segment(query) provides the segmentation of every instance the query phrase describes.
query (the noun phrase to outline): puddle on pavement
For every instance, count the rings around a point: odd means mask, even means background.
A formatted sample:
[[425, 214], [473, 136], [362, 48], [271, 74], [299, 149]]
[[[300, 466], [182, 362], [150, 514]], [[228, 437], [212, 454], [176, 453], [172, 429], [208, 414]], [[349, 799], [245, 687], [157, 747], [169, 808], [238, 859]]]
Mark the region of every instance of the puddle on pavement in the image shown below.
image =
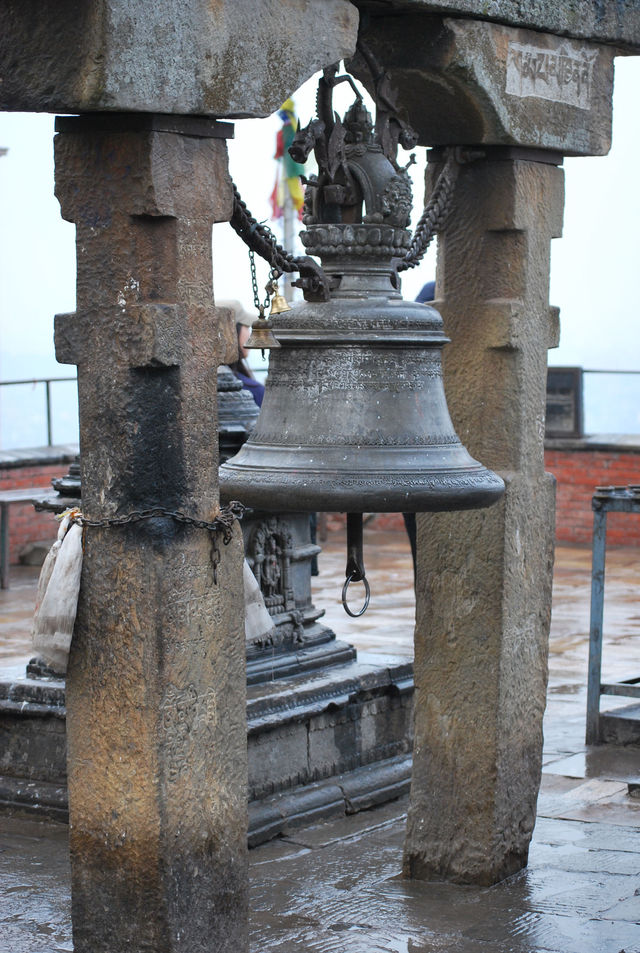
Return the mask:
[[[618, 953], [640, 953], [638, 877], [640, 849], [640, 802], [628, 796], [627, 782], [637, 777], [640, 749], [584, 749], [584, 701], [590, 584], [590, 552], [558, 549], [551, 645], [551, 682], [545, 734], [553, 756], [546, 755], [540, 806], [528, 869], [497, 886], [484, 889], [404, 881], [400, 876], [406, 801], [320, 827], [293, 832], [290, 839], [273, 842], [250, 852], [252, 889], [251, 948], [253, 953]], [[67, 827], [30, 819], [10, 828], [0, 816], [0, 951], [10, 953], [72, 953]], [[360, 632], [348, 622], [341, 607], [334, 604], [337, 635], [377, 650], [410, 655], [413, 637], [412, 565], [403, 539], [396, 541], [391, 571], [384, 574], [384, 545], [370, 546], [372, 571], [379, 574], [380, 612]], [[632, 637], [640, 623], [637, 605], [640, 562], [635, 555], [607, 553], [607, 585], [618, 605], [607, 616], [606, 667], [625, 678], [637, 673], [627, 670], [638, 657]], [[334, 582], [344, 576], [344, 546], [328, 543], [320, 589], [335, 601]], [[28, 589], [0, 593], [0, 597], [23, 598]], [[20, 649], [20, 638], [6, 645], [9, 654]]]
[[579, 693], [584, 690], [584, 685], [578, 682], [566, 684], [556, 685], [549, 686], [548, 691], [549, 694], [565, 694], [574, 695]]

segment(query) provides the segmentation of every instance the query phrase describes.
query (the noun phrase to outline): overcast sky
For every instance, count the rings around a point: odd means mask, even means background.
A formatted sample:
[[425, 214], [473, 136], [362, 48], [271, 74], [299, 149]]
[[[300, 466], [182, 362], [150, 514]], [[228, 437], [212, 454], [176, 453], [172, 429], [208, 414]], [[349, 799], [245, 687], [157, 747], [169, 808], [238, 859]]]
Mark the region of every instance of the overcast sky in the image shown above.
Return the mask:
[[[580, 365], [591, 368], [640, 369], [640, 342], [636, 285], [640, 262], [637, 237], [640, 206], [637, 165], [640, 152], [640, 58], [616, 59], [613, 148], [608, 158], [566, 159], [566, 199], [564, 237], [552, 243], [551, 303], [561, 308], [562, 339], [560, 348], [550, 354], [550, 363]], [[74, 226], [62, 221], [53, 190], [53, 116], [0, 114], [0, 146], [10, 150], [0, 160], [0, 196], [4, 222], [0, 234], [0, 379], [74, 373], [76, 368], [57, 366], [53, 352], [52, 323], [54, 313], [75, 310]], [[229, 144], [231, 173], [241, 193], [258, 218], [267, 218], [275, 171], [272, 158], [278, 119], [237, 121], [235, 140]], [[247, 251], [226, 223], [214, 228], [214, 279], [217, 297], [239, 297], [248, 307], [252, 301]], [[430, 253], [424, 264], [402, 278], [405, 297], [413, 298], [424, 281], [434, 277], [435, 253]], [[295, 98], [303, 125], [312, 117], [315, 82], [309, 82]], [[417, 211], [421, 208], [424, 149], [418, 155], [419, 167], [413, 166]], [[267, 265], [258, 263], [261, 285], [266, 281]]]

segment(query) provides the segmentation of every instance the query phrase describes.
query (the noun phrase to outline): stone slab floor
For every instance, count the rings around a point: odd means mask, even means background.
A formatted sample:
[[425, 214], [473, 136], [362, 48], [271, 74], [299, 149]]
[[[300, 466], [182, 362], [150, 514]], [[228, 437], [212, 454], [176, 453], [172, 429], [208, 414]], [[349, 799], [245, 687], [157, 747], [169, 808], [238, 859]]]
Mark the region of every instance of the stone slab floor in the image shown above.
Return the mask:
[[[437, 953], [640, 953], [640, 800], [629, 796], [629, 784], [640, 784], [640, 748], [584, 747], [590, 550], [559, 547], [556, 562], [543, 780], [529, 866], [525, 871], [490, 889], [406, 882], [399, 878], [406, 800], [303, 829], [251, 851], [252, 910], [251, 919], [252, 953]], [[59, 953], [72, 950], [66, 827], [56, 823], [8, 815], [0, 816], [0, 953]], [[410, 556], [403, 534], [377, 532], [374, 524], [366, 529], [365, 553], [372, 589], [371, 608], [361, 620], [348, 621], [338, 602], [344, 567], [344, 541], [332, 535], [321, 557], [321, 573], [314, 585], [316, 604], [326, 607], [328, 620], [340, 637], [353, 641], [361, 654], [371, 651], [410, 655], [413, 606]], [[640, 674], [640, 550], [611, 550], [607, 559], [604, 677], [623, 678]], [[33, 573], [17, 571], [8, 592], [0, 592], [0, 668], [21, 667], [28, 654], [27, 621], [34, 590]]]

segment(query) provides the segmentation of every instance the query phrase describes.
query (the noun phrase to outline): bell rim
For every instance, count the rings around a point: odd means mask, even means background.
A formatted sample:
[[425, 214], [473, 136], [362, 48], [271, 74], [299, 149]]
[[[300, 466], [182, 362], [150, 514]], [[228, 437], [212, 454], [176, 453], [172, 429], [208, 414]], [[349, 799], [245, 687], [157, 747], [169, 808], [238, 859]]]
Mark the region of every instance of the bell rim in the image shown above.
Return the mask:
[[[220, 492], [224, 499], [238, 498], [248, 506], [270, 509], [286, 508], [307, 512], [435, 512], [485, 508], [499, 502], [505, 491], [505, 482], [499, 475], [476, 461], [463, 472], [461, 468], [404, 471], [396, 475], [382, 469], [361, 471], [355, 476], [352, 471], [314, 470], [299, 468], [281, 468], [275, 473], [272, 467], [238, 466], [229, 461], [220, 467]], [[292, 506], [292, 492], [295, 488], [295, 502]]]
[[422, 513], [459, 512], [486, 509], [498, 504], [503, 498], [504, 490], [500, 488], [464, 494], [444, 493], [434, 490], [432, 494], [403, 496], [398, 493], [388, 495], [384, 501], [373, 504], [363, 498], [362, 492], [350, 496], [343, 494], [340, 500], [331, 505], [314, 498], [297, 497], [294, 507], [286, 493], [275, 496], [270, 492], [256, 493], [250, 496], [243, 495], [242, 488], [235, 488], [227, 492], [221, 486], [221, 498], [224, 503], [236, 498], [246, 506], [255, 509], [269, 511], [296, 512], [385, 513]]

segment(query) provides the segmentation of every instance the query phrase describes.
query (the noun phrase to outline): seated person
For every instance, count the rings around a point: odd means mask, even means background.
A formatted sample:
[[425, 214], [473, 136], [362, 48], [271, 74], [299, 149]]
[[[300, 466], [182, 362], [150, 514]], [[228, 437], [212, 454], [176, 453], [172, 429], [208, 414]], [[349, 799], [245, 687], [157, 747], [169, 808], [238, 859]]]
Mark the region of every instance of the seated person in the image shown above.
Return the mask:
[[256, 379], [246, 360], [249, 352], [244, 346], [249, 338], [251, 326], [258, 315], [253, 316], [246, 312], [240, 301], [235, 299], [216, 301], [217, 306], [230, 309], [235, 317], [238, 346], [238, 360], [228, 365], [236, 377], [242, 384], [243, 388], [250, 392], [256, 404], [261, 408], [265, 390], [265, 386]]

